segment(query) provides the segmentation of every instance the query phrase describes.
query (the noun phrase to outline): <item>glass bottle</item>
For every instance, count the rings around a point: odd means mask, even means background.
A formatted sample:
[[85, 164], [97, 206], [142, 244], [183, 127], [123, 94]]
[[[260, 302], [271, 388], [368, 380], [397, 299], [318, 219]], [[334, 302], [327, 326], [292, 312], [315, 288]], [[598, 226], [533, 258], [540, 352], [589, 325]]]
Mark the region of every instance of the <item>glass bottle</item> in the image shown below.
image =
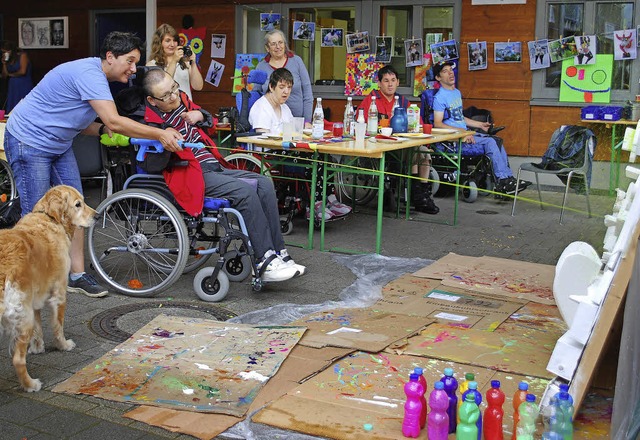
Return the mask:
[[367, 131], [369, 135], [376, 135], [378, 130], [378, 112], [376, 102], [376, 97], [372, 96], [371, 104], [370, 104], [368, 112]]
[[344, 132], [345, 133], [353, 136], [353, 132], [354, 128], [353, 126], [354, 120], [354, 110], [351, 95], [347, 99], [347, 103], [345, 107], [343, 122]]
[[312, 139], [322, 139], [324, 132], [324, 115], [322, 107], [322, 98], [318, 96], [315, 109], [312, 118]]

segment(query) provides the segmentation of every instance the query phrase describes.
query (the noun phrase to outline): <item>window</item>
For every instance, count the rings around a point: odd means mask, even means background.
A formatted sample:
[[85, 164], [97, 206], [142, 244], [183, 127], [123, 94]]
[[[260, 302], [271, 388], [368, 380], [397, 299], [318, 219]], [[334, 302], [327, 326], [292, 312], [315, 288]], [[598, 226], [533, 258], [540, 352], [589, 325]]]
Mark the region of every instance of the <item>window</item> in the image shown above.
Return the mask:
[[[361, 31], [368, 31], [372, 51], [375, 51], [375, 37], [379, 35], [390, 35], [394, 37], [394, 46], [391, 63], [399, 73], [400, 83], [399, 93], [411, 96], [413, 89], [413, 68], [405, 68], [404, 40], [408, 38], [420, 38], [424, 41], [426, 35], [439, 35], [443, 40], [459, 38], [460, 28], [454, 28], [454, 23], [460, 23], [461, 11], [461, 0], [431, 0], [418, 4], [409, 0], [362, 0], [358, 1], [324, 2], [310, 7], [308, 3], [280, 3], [238, 6], [236, 29], [236, 52], [241, 53], [264, 53], [264, 32], [259, 30], [259, 13], [272, 12], [282, 14], [281, 28], [288, 37], [290, 48], [302, 58], [308, 68], [315, 95], [333, 98], [344, 96], [344, 79], [346, 64], [346, 44], [341, 47], [321, 47], [321, 28], [329, 28], [333, 27], [345, 30], [345, 34]], [[316, 23], [314, 41], [292, 40], [293, 21], [304, 21]], [[428, 46], [424, 46], [424, 50], [428, 51]]]
[[[549, 0], [537, 2], [536, 35], [542, 35], [549, 40], [553, 40], [573, 35], [596, 35], [597, 41], [597, 53], [613, 53], [616, 42], [613, 35], [613, 30], [634, 29], [634, 17], [639, 13], [633, 2], [622, 2], [610, 0], [591, 0], [560, 2]], [[533, 80], [532, 103], [549, 103], [558, 101], [562, 62], [552, 63], [551, 67], [533, 73]], [[614, 61], [611, 101], [619, 102], [626, 101], [637, 91], [637, 85], [632, 81], [633, 75], [633, 70], [640, 71], [640, 63], [636, 60]]]

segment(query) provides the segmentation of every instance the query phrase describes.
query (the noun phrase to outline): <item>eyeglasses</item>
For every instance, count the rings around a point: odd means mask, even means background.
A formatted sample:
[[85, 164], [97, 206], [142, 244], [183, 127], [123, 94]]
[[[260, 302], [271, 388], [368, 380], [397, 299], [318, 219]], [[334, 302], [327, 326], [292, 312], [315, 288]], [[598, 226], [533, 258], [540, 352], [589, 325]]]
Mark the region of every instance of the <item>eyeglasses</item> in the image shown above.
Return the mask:
[[152, 95], [153, 98], [163, 102], [170, 100], [173, 96], [177, 96], [179, 92], [179, 85], [178, 83], [174, 81], [174, 84], [170, 92], [169, 92], [165, 94], [161, 97], [156, 97]]
[[270, 42], [267, 44], [271, 47], [284, 46], [284, 41], [279, 41], [275, 42]]

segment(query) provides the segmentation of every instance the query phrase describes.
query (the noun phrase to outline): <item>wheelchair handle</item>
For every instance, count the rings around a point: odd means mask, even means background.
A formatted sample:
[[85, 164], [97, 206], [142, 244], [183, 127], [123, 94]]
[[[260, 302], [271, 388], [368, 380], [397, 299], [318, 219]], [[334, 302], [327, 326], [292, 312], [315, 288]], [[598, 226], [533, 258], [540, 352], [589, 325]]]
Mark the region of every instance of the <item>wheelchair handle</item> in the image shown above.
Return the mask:
[[[144, 161], [145, 153], [162, 153], [164, 149], [163, 145], [157, 140], [137, 138], [130, 138], [130, 143], [139, 147], [136, 157], [136, 160], [141, 162]], [[202, 143], [193, 143], [182, 141], [178, 141], [178, 145], [182, 148], [203, 148], [206, 146]]]

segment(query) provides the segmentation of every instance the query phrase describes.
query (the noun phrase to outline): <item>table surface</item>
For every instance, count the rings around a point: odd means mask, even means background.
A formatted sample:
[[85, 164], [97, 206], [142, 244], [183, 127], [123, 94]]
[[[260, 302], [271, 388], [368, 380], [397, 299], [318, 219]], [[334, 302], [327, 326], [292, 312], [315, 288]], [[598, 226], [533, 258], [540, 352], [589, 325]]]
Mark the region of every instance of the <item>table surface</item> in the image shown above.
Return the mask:
[[609, 124], [614, 125], [637, 125], [638, 121], [624, 119], [616, 120], [617, 121], [609, 120], [600, 120], [582, 119], [581, 122], [586, 123], [606, 124], [609, 125]]

